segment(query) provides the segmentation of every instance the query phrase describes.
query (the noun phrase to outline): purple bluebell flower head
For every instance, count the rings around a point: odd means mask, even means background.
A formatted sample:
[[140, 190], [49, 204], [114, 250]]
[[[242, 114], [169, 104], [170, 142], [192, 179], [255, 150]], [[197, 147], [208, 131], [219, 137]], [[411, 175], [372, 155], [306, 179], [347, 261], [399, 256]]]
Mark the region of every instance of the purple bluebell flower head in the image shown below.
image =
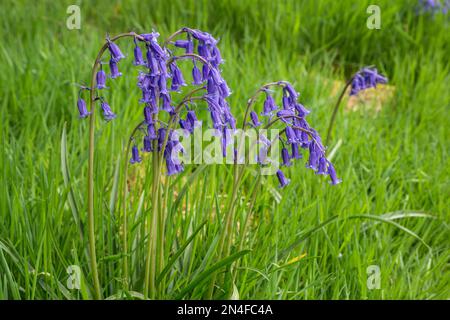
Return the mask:
[[171, 90], [174, 91], [178, 91], [180, 87], [186, 85], [182, 73], [175, 62], [172, 62], [169, 66], [172, 76], [172, 83]]
[[111, 78], [114, 79], [122, 75], [122, 74], [118, 69], [117, 61], [113, 59], [110, 59], [109, 66], [110, 66]]
[[106, 88], [106, 73], [101, 69], [97, 72], [96, 77], [96, 79], [97, 89], [102, 89]]
[[200, 70], [195, 63], [194, 63], [192, 71], [193, 83], [193, 85], [201, 85], [203, 81], [201, 72]]
[[143, 148], [140, 150], [143, 152], [152, 152], [153, 150], [153, 145], [152, 140], [149, 136], [145, 135], [143, 139]]
[[144, 122], [147, 124], [152, 124], [153, 122], [153, 114], [152, 110], [150, 106], [146, 106], [145, 108], [144, 106]]
[[278, 170], [276, 174], [280, 184], [279, 187], [282, 188], [289, 184], [290, 180], [286, 178], [281, 170]]
[[144, 62], [143, 55], [141, 49], [137, 43], [135, 41], [134, 54], [134, 59], [133, 64], [136, 66], [145, 65], [145, 60]]
[[273, 113], [273, 111], [278, 109], [278, 108], [275, 104], [275, 102], [272, 96], [266, 91], [266, 98], [264, 102], [263, 111], [261, 114], [261, 115], [266, 116], [271, 116]]
[[304, 117], [310, 113], [310, 110], [306, 109], [303, 105], [299, 103], [295, 103], [295, 108], [299, 117]]
[[336, 185], [343, 181], [337, 177], [336, 172], [333, 165], [332, 166], [331, 162], [327, 161], [328, 163], [328, 173], [330, 177], [331, 180], [331, 184]]
[[318, 166], [318, 170], [317, 170], [316, 174], [325, 175], [329, 174], [328, 173], [327, 165], [328, 163], [327, 159], [324, 157], [320, 157]]
[[116, 118], [116, 114], [113, 113], [109, 105], [106, 101], [103, 100], [101, 103], [101, 107], [103, 112], [104, 119], [107, 121], [109, 121], [115, 118]]
[[108, 48], [110, 52], [111, 56], [111, 59], [117, 62], [124, 58], [126, 58], [125, 57], [118, 46], [113, 42], [109, 40], [108, 41]]
[[260, 126], [262, 124], [259, 120], [256, 112], [252, 111], [250, 112], [250, 116], [252, 123], [253, 126], [256, 127]]
[[287, 126], [285, 131], [287, 142], [288, 144], [292, 144], [297, 142], [297, 138], [295, 133], [293, 129], [289, 126]]
[[294, 110], [290, 109], [283, 109], [279, 111], [276, 113], [277, 117], [281, 118], [281, 122], [282, 121], [289, 124], [293, 122], [293, 116], [295, 116], [296, 115]]
[[186, 118], [187, 122], [188, 120], [192, 129], [199, 127], [200, 125], [201, 127], [201, 122], [198, 120], [194, 110], [189, 110], [187, 113]]
[[383, 84], [387, 83], [387, 78], [378, 73], [377, 69], [365, 67], [359, 71], [355, 74], [352, 80], [351, 87], [350, 96], [358, 94], [361, 91], [369, 88], [376, 87], [376, 85], [380, 83]]
[[290, 158], [288, 150], [286, 148], [282, 148], [282, 157], [283, 165], [286, 166], [291, 166], [292, 164], [290, 160]]
[[88, 117], [91, 113], [87, 111], [87, 108], [85, 100], [80, 97], [79, 96], [77, 103], [78, 111], [79, 109], [80, 118], [84, 118]]
[[139, 151], [137, 146], [135, 144], [132, 148], [132, 156], [130, 160], [131, 165], [132, 164], [136, 163], [140, 163], [141, 161], [141, 159], [139, 155]]
[[308, 162], [306, 166], [308, 168], [312, 168], [310, 169], [316, 170], [318, 169], [319, 159], [319, 151], [315, 143], [311, 143], [309, 146], [309, 157]]
[[151, 139], [153, 139], [151, 140], [157, 139], [157, 134], [155, 128], [154, 123], [149, 123], [147, 126], [147, 136]]
[[302, 157], [302, 155], [299, 151], [299, 144], [297, 143], [292, 143], [291, 146], [292, 156], [291, 154], [291, 159], [301, 159]]
[[158, 129], [158, 151], [161, 151], [162, 148], [165, 140], [166, 138], [167, 129], [162, 127]]

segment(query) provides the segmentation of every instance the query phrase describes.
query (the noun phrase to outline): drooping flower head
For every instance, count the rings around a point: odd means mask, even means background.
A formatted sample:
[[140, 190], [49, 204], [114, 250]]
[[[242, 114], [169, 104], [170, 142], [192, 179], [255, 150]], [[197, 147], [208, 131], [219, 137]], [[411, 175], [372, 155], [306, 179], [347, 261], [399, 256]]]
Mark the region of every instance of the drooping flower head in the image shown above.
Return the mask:
[[369, 88], [376, 87], [377, 84], [384, 84], [388, 82], [387, 78], [378, 73], [377, 69], [365, 67], [359, 71], [355, 74], [352, 80], [351, 87], [350, 96], [358, 94], [361, 91]]
[[80, 97], [79, 96], [77, 103], [78, 111], [79, 109], [80, 118], [84, 118], [88, 117], [91, 113], [87, 111], [87, 108], [85, 100]]

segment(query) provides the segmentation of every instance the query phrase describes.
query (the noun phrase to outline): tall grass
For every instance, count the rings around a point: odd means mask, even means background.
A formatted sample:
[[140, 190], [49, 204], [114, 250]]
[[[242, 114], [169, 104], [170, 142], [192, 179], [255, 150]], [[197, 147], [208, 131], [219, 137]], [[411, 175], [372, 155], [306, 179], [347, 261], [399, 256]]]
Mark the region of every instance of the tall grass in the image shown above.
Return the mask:
[[[377, 115], [366, 111], [340, 112], [329, 150], [335, 149], [333, 161], [344, 182], [334, 189], [297, 163], [288, 173], [292, 180], [289, 188], [279, 191], [274, 177], [264, 177], [256, 197], [251, 216], [247, 217], [252, 200], [253, 182], [251, 169], [240, 194], [233, 223], [233, 245], [229, 256], [221, 261], [215, 257], [225, 205], [231, 194], [233, 179], [231, 166], [189, 166], [187, 174], [168, 180], [167, 218], [172, 224], [165, 232], [164, 251], [168, 262], [158, 296], [164, 298], [202, 298], [206, 296], [211, 276], [217, 272], [221, 278], [232, 265], [236, 272], [216, 288], [216, 297], [286, 299], [414, 298], [447, 299], [449, 283], [449, 181], [449, 60], [448, 20], [442, 16], [418, 16], [411, 1], [380, 1], [382, 16], [381, 30], [368, 30], [365, 26], [369, 1], [226, 1], [154, 1], [100, 2], [95, 7], [81, 1], [82, 27], [78, 32], [65, 28], [66, 7], [64, 3], [22, 1], [2, 3], [0, 36], [0, 105], [0, 299], [86, 299], [94, 296], [87, 254], [87, 196], [86, 192], [88, 124], [78, 119], [75, 105], [77, 92], [74, 82], [89, 78], [89, 70], [106, 32], [147, 31], [155, 28], [163, 35], [184, 25], [204, 29], [221, 38], [220, 47], [226, 63], [222, 72], [233, 91], [230, 103], [237, 118], [242, 120], [246, 99], [265, 81], [284, 79], [294, 83], [301, 93], [301, 101], [312, 110], [311, 121], [324, 135], [335, 98], [330, 80], [344, 81], [362, 65], [374, 64], [387, 75], [396, 90]], [[129, 291], [125, 291], [121, 278], [121, 217], [124, 150], [132, 126], [140, 120], [141, 114], [134, 77], [130, 75], [110, 84], [108, 100], [119, 114], [118, 120], [106, 125], [98, 120], [96, 159], [95, 220], [100, 282], [103, 296], [111, 298], [141, 298], [146, 250], [145, 221], [149, 215], [152, 194], [146, 177], [152, 169], [147, 158], [142, 166], [129, 168], [129, 191], [127, 199], [130, 278]], [[68, 290], [66, 267], [79, 264], [83, 274], [81, 290]], [[379, 265], [381, 270], [381, 290], [368, 290], [366, 269], [370, 265]], [[242, 237], [247, 218], [248, 237]], [[132, 46], [122, 48], [130, 55]], [[138, 74], [130, 65], [127, 72]]]

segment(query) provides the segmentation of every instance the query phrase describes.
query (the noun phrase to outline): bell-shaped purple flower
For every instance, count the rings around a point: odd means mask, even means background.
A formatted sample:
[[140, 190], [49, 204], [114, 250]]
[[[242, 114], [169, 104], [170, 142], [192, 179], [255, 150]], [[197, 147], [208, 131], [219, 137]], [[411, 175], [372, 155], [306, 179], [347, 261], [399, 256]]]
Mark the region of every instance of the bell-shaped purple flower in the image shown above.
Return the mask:
[[198, 67], [197, 67], [195, 63], [194, 63], [192, 71], [193, 83], [191, 84], [196, 85], [201, 85], [203, 81], [201, 72]]
[[310, 169], [316, 170], [318, 169], [319, 157], [319, 153], [317, 149], [317, 147], [315, 143], [311, 143], [309, 146], [309, 157], [308, 162], [306, 166], [308, 168], [312, 168]]
[[122, 75], [122, 74], [123, 73], [119, 72], [117, 63], [114, 59], [110, 59], [109, 66], [110, 66], [111, 78], [114, 79]]
[[259, 120], [256, 112], [252, 111], [250, 112], [250, 116], [252, 123], [253, 126], [256, 127], [260, 126], [262, 124]]
[[198, 120], [194, 110], [190, 110], [187, 112], [186, 119], [188, 121], [189, 121], [191, 128], [195, 128], [201, 126], [201, 122], [199, 121]]
[[144, 121], [146, 124], [150, 124], [153, 123], [153, 114], [152, 110], [150, 106], [146, 106], [145, 108], [144, 106]]
[[289, 126], [287, 126], [285, 131], [287, 142], [288, 144], [292, 144], [297, 142], [297, 138], [295, 133], [293, 129]]
[[286, 178], [281, 170], [278, 170], [276, 174], [280, 184], [279, 187], [282, 188], [289, 184], [290, 180]]
[[292, 155], [291, 156], [292, 159], [300, 159], [302, 158], [302, 154], [299, 151], [299, 147], [298, 143], [292, 143], [291, 146]]
[[153, 150], [153, 143], [152, 139], [149, 136], [145, 135], [143, 139], [143, 145], [142, 152], [152, 152]]
[[261, 115], [266, 116], [271, 116], [274, 110], [277, 110], [278, 108], [275, 104], [275, 102], [272, 96], [266, 91], [266, 98], [264, 102], [263, 111], [261, 114]]
[[290, 160], [290, 158], [288, 150], [286, 148], [282, 148], [282, 157], [283, 165], [286, 166], [291, 166], [292, 164]]
[[141, 161], [141, 159], [139, 155], [139, 151], [137, 146], [135, 144], [132, 148], [132, 156], [130, 160], [131, 165], [132, 164], [136, 163], [140, 163]]
[[101, 106], [103, 113], [104, 119], [107, 121], [109, 121], [115, 118], [116, 118], [116, 114], [113, 113], [109, 105], [106, 101], [102, 100], [101, 105]]
[[124, 58], [126, 58], [125, 57], [118, 46], [113, 42], [108, 40], [108, 48], [110, 52], [111, 56], [111, 59], [117, 62]]
[[174, 91], [178, 91], [180, 87], [186, 85], [181, 71], [178, 67], [175, 62], [172, 62], [169, 67], [172, 75], [172, 81], [171, 90]]
[[343, 181], [337, 177], [336, 172], [333, 165], [328, 160], [328, 173], [330, 177], [331, 180], [331, 184], [334, 185], [338, 184], [339, 183]]
[[97, 89], [102, 89], [106, 88], [106, 73], [102, 70], [104, 69], [101, 69], [97, 72], [96, 77], [96, 83]]
[[144, 65], [145, 65], [145, 62], [143, 58], [143, 54], [141, 50], [141, 49], [137, 43], [135, 43], [134, 52], [134, 59], [133, 63], [135, 66]]
[[88, 117], [91, 113], [87, 111], [87, 108], [85, 100], [84, 100], [80, 97], [79, 96], [77, 103], [78, 111], [79, 109], [80, 118], [84, 118]]
[[328, 174], [327, 165], [327, 159], [325, 157], [321, 157], [319, 160], [318, 169], [316, 173], [317, 174], [322, 175], [326, 175]]
[[153, 140], [157, 138], [157, 136], [155, 128], [154, 123], [149, 123], [147, 126], [147, 136], [151, 139]]
[[299, 103], [295, 103], [295, 109], [297, 112], [299, 117], [304, 117], [310, 113], [310, 110], [306, 109], [303, 105]]

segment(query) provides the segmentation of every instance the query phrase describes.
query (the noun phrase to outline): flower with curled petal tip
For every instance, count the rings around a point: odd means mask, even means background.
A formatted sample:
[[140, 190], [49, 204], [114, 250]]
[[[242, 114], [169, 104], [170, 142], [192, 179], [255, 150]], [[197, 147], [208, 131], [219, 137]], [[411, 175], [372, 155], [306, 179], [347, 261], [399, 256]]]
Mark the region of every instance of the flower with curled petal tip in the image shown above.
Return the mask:
[[279, 185], [280, 188], [282, 188], [286, 186], [290, 183], [290, 180], [286, 178], [281, 170], [278, 170], [276, 173], [278, 179], [280, 184]]
[[271, 116], [273, 115], [273, 111], [278, 109], [278, 108], [275, 104], [274, 98], [270, 94], [266, 89], [266, 98], [264, 102], [263, 111], [261, 114], [261, 115], [266, 116]]
[[253, 126], [256, 127], [260, 126], [263, 123], [259, 121], [258, 117], [256, 112], [252, 111], [250, 112], [250, 116], [252, 123]]
[[114, 79], [122, 75], [122, 74], [118, 69], [117, 61], [111, 58], [109, 63], [111, 74], [110, 76], [113, 80]]
[[299, 151], [299, 144], [297, 143], [292, 143], [291, 146], [292, 156], [291, 154], [291, 159], [301, 159], [302, 157], [302, 155]]
[[339, 183], [343, 181], [337, 177], [336, 172], [333, 165], [332, 166], [331, 162], [327, 161], [328, 165], [328, 173], [330, 177], [331, 181], [330, 183], [333, 185], [339, 184]]
[[80, 118], [84, 118], [88, 117], [91, 113], [87, 111], [86, 102], [80, 97], [79, 99], [78, 97], [77, 106], [79, 111], [80, 117]]
[[200, 70], [197, 66], [195, 62], [194, 61], [194, 65], [192, 71], [193, 83], [191, 84], [196, 85], [201, 85], [203, 82], [202, 75]]
[[152, 152], [153, 150], [152, 140], [149, 136], [145, 135], [143, 139], [143, 148], [140, 150], [143, 152]]
[[96, 77], [97, 89], [102, 89], [106, 88], [106, 73], [102, 70], [104, 69], [101, 69], [97, 72]]
[[282, 157], [283, 165], [286, 166], [291, 166], [292, 164], [290, 160], [290, 158], [288, 150], [285, 148], [283, 148], [282, 151]]
[[287, 126], [285, 131], [287, 142], [288, 144], [292, 144], [297, 142], [297, 138], [295, 133], [293, 129], [289, 126]]
[[133, 63], [135, 66], [144, 65], [145, 65], [145, 60], [144, 62], [143, 55], [141, 49], [135, 39], [134, 55], [134, 59]]
[[138, 147], [135, 144], [132, 148], [132, 156], [130, 160], [131, 165], [132, 164], [136, 163], [140, 163], [142, 159], [140, 158], [139, 153]]
[[118, 45], [108, 39], [108, 48], [111, 55], [111, 59], [117, 62], [124, 58], [126, 58], [125, 57], [118, 46]]
[[115, 118], [116, 118], [116, 114], [113, 113], [109, 105], [106, 101], [102, 100], [101, 105], [101, 106], [103, 113], [104, 119], [107, 121], [109, 121]]

